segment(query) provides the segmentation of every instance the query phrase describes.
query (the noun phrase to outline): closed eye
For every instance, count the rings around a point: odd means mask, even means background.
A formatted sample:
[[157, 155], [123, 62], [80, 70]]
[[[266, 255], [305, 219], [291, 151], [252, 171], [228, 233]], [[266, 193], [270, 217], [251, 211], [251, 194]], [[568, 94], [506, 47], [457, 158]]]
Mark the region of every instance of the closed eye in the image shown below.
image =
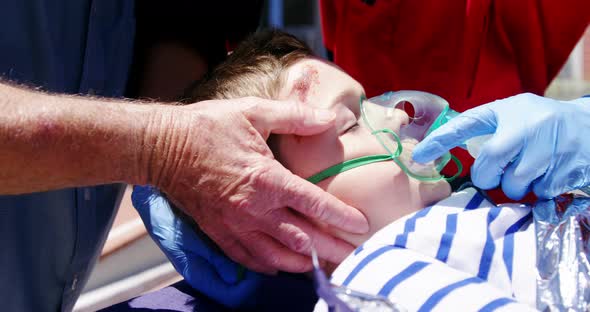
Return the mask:
[[356, 130], [359, 126], [358, 122], [356, 122], [353, 124], [344, 131], [344, 133], [348, 133], [348, 132]]

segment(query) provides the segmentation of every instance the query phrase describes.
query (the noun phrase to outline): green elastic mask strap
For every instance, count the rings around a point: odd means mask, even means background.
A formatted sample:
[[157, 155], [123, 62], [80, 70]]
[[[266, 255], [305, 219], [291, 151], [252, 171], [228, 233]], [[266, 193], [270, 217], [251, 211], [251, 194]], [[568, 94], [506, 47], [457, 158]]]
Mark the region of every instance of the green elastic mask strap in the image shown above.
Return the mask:
[[442, 176], [438, 178], [425, 177], [413, 174], [404, 165], [391, 155], [385, 154], [378, 155], [365, 156], [353, 159], [334, 165], [306, 179], [310, 182], [316, 184], [323, 180], [341, 173], [355, 168], [373, 163], [392, 160], [396, 162], [406, 174], [420, 181], [437, 181], [443, 179], [450, 182], [457, 178], [461, 173], [463, 168], [462, 164], [454, 155], [450, 154], [450, 157], [457, 167], [457, 171], [452, 177], [446, 177]]
[[353, 159], [337, 164], [326, 169], [306, 179], [315, 184], [323, 180], [341, 173], [361, 166], [373, 163], [385, 161], [393, 160], [393, 156], [388, 154], [382, 154], [376, 155], [365, 156]]
[[[393, 158], [396, 158], [400, 156], [402, 152], [402, 146], [401, 141], [399, 137], [395, 132], [390, 129], [385, 128], [385, 129], [376, 130], [371, 132], [376, 138], [386, 151], [390, 153]], [[397, 146], [396, 151], [390, 151], [387, 147], [387, 145], [383, 142], [379, 136], [376, 135], [379, 133], [386, 133], [391, 135], [395, 138], [396, 144]]]
[[451, 119], [457, 115], [459, 114], [452, 110], [450, 110], [449, 106], [446, 106], [434, 121], [430, 127], [425, 134], [424, 137], [428, 136], [430, 133], [449, 121]]
[[457, 178], [461, 173], [463, 170], [463, 166], [459, 159], [457, 158], [452, 154], [450, 154], [451, 159], [455, 164], [457, 168], [457, 172], [453, 176], [449, 177], [444, 177], [444, 178], [447, 182], [451, 182]]

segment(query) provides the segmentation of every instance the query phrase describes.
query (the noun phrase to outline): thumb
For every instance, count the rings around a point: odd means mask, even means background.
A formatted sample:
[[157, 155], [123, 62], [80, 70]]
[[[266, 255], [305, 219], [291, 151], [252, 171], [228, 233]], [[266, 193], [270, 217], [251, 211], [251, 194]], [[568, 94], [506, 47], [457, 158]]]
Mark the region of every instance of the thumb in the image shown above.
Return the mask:
[[245, 116], [258, 131], [266, 137], [270, 133], [282, 134], [311, 135], [317, 134], [325, 131], [332, 126], [336, 117], [335, 113], [329, 110], [312, 108], [295, 102], [285, 101], [277, 101], [257, 99], [257, 103], [250, 109], [244, 112]]
[[496, 128], [497, 124], [494, 112], [489, 106], [485, 105], [468, 110], [454, 118], [434, 131], [421, 141], [415, 148], [413, 152], [413, 159], [418, 162], [423, 163], [434, 160], [447, 152], [451, 149], [460, 145], [471, 138], [482, 135], [494, 133]]

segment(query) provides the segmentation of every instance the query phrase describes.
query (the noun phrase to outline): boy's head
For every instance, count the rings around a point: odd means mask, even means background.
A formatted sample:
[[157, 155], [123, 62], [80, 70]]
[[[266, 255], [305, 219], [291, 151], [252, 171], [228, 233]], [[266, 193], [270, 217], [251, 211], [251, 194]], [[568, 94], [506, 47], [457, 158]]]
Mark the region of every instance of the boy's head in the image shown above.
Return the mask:
[[279, 31], [274, 30], [256, 33], [243, 41], [223, 63], [218, 66], [195, 88], [191, 90], [186, 101], [193, 102], [212, 99], [229, 99], [252, 96], [270, 99], [276, 99], [285, 83], [287, 69], [292, 65], [305, 58], [312, 57], [313, 53], [307, 45], [293, 36]]
[[[316, 58], [305, 44], [292, 36], [278, 31], [268, 31], [253, 35], [238, 47], [225, 63], [216, 69], [205, 82], [193, 91], [189, 99], [192, 102], [210, 99], [224, 99], [254, 96], [282, 101], [287, 105], [294, 102], [302, 105], [333, 110], [337, 116], [334, 126], [325, 132], [314, 136], [302, 137], [294, 135], [272, 135], [268, 142], [276, 159], [295, 174], [307, 178], [331, 166], [354, 158], [385, 153], [384, 149], [359, 119], [360, 115], [359, 102], [365, 91], [357, 81], [333, 64]], [[335, 232], [340, 237], [356, 245], [360, 244], [376, 231], [402, 216], [420, 209], [449, 195], [451, 187], [443, 180], [436, 182], [422, 182], [409, 177], [392, 160], [362, 166], [321, 181], [318, 185], [348, 204], [358, 208], [367, 216], [371, 227], [370, 233], [363, 235]], [[402, 110], [396, 110], [397, 127], [408, 122], [408, 116]], [[412, 149], [414, 144], [407, 142], [402, 145], [404, 149]]]

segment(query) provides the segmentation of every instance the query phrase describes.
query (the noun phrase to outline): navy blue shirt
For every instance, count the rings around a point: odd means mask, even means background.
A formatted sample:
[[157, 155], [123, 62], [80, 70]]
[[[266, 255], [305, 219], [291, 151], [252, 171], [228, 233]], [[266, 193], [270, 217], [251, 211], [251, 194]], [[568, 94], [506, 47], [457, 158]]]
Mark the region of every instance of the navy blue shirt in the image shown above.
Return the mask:
[[[85, 283], [104, 242], [124, 189], [122, 185], [106, 185], [94, 187], [75, 188], [17, 196], [0, 196], [0, 294], [2, 311], [46, 311], [71, 310]], [[133, 0], [17, 0], [19, 1], [0, 1], [0, 79], [12, 81], [53, 92], [77, 94], [93, 94], [112, 97], [123, 96], [132, 59], [135, 25]]]

